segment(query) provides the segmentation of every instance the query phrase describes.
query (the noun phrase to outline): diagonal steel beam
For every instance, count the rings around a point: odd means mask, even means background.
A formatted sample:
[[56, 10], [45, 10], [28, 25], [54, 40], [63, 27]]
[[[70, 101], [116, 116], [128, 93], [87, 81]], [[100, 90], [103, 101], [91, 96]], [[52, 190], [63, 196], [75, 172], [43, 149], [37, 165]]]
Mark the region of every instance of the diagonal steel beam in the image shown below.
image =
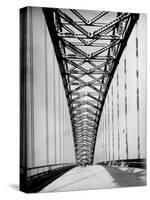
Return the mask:
[[[71, 122], [74, 140], [76, 159], [77, 163], [85, 162], [89, 164], [93, 163], [96, 139], [100, 119], [106, 97], [115, 71], [133, 28], [139, 16], [137, 14], [125, 13], [116, 13], [116, 18], [106, 23], [102, 21], [104, 15], [107, 15], [109, 12], [102, 11], [96, 16], [89, 20], [78, 10], [72, 9], [69, 11], [74, 13], [70, 16], [63, 12], [63, 9], [53, 9], [43, 8], [43, 12], [45, 17], [48, 28], [53, 44], [60, 70], [67, 99]], [[100, 27], [92, 32], [87, 30], [89, 26], [96, 27]], [[74, 17], [76, 16], [82, 21], [76, 21]], [[84, 47], [89, 48], [89, 52], [85, 52]], [[71, 37], [76, 41], [71, 43]], [[86, 68], [87, 63], [90, 69]], [[69, 49], [72, 53], [67, 53]], [[91, 54], [91, 49], [93, 50]]]

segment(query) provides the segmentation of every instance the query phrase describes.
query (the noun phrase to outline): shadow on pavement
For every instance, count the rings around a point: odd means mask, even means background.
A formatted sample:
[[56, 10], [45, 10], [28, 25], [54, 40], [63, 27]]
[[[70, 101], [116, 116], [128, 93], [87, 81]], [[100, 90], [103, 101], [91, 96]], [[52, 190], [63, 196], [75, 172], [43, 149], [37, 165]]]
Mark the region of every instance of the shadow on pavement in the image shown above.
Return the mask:
[[118, 167], [106, 166], [103, 165], [103, 166], [106, 170], [111, 176], [114, 180], [114, 183], [118, 185], [118, 187], [125, 187], [142, 186], [146, 186], [146, 170], [142, 170], [138, 172], [134, 172], [134, 168], [129, 168], [125, 170], [120, 170], [122, 169]]

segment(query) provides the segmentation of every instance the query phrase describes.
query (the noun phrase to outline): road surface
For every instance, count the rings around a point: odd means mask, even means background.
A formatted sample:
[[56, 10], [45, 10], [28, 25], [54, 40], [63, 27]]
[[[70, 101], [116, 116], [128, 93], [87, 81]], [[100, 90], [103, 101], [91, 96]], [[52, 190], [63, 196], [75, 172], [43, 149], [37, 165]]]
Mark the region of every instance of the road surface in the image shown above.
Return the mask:
[[52, 192], [65, 191], [84, 190], [95, 189], [114, 188], [121, 187], [138, 186], [142, 186], [146, 185], [146, 172], [144, 169], [130, 168], [121, 168], [108, 166], [94, 165], [95, 166], [80, 167], [76, 167], [66, 173], [44, 188], [41, 192]]

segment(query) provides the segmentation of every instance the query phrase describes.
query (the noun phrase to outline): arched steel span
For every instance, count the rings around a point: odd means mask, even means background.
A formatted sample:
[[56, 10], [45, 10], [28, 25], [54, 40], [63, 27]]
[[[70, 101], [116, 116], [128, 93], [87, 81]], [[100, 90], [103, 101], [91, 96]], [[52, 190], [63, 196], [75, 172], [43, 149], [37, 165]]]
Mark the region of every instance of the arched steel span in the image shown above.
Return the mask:
[[93, 164], [93, 161], [97, 132], [106, 96], [113, 76], [129, 37], [135, 24], [139, 17], [138, 14], [125, 13], [99, 12], [96, 11], [96, 15], [89, 18], [88, 14], [90, 11], [82, 12], [79, 10], [71, 9], [67, 12], [63, 9], [43, 8], [43, 12], [46, 20], [47, 25], [53, 44], [60, 70], [67, 99], [72, 126], [74, 141], [77, 164]]

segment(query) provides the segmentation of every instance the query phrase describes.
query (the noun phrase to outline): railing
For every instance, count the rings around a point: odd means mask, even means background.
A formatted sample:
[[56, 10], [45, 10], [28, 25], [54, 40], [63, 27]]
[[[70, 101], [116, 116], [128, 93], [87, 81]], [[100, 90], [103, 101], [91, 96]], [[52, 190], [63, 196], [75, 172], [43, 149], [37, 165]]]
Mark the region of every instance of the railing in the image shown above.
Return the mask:
[[65, 173], [69, 170], [76, 166], [76, 164], [74, 163], [62, 163], [64, 164], [59, 164], [47, 165], [39, 166], [28, 168], [27, 168], [20, 166], [20, 182], [23, 183], [19, 185], [21, 185], [21, 190], [27, 192], [27, 193], [40, 191], [42, 188], [59, 177], [60, 176]]
[[113, 166], [124, 167], [130, 167], [141, 168], [146, 169], [146, 159], [131, 159], [125, 160], [127, 159], [124, 159], [120, 160], [115, 160], [100, 162], [96, 164], [107, 165]]
[[27, 175], [26, 176], [28, 180], [38, 177], [41, 175], [46, 174], [50, 172], [55, 172], [53, 171], [59, 170], [65, 167], [69, 167], [74, 166], [76, 165], [73, 163], [62, 163], [64, 164], [60, 164], [46, 165], [33, 167], [27, 168], [21, 166], [20, 169], [21, 167], [21, 172], [24, 172], [22, 173]]

